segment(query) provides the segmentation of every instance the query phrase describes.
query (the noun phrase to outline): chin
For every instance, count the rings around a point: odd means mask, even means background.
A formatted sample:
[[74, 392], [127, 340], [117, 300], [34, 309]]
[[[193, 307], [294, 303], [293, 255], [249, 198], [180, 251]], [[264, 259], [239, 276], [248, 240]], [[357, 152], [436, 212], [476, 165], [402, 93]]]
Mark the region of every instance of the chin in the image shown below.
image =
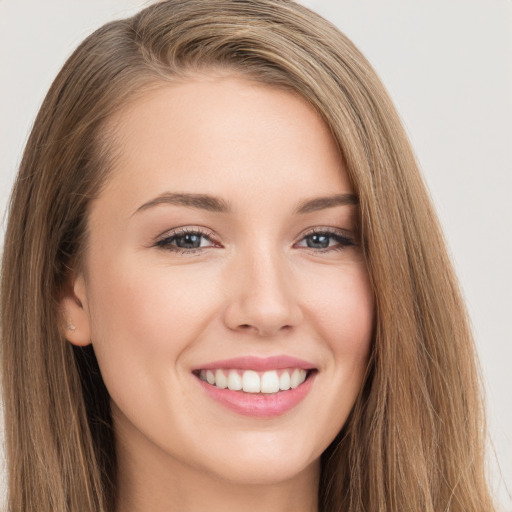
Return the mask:
[[319, 467], [322, 449], [313, 447], [299, 436], [288, 433], [288, 439], [284, 442], [277, 436], [272, 435], [268, 432], [259, 432], [253, 442], [231, 443], [229, 448], [224, 450], [222, 456], [209, 461], [209, 470], [215, 473], [218, 478], [238, 484], [255, 485], [267, 485], [278, 484], [296, 478], [299, 474], [314, 471]]
[[218, 468], [217, 476], [222, 480], [225, 480], [238, 485], [258, 485], [265, 486], [278, 485], [287, 481], [292, 480], [302, 473], [306, 473], [311, 470], [315, 469], [320, 463], [320, 458], [312, 461], [298, 463], [298, 461], [292, 460], [282, 460], [277, 462], [273, 459], [270, 463], [268, 460], [246, 461], [243, 463], [238, 462], [229, 467]]

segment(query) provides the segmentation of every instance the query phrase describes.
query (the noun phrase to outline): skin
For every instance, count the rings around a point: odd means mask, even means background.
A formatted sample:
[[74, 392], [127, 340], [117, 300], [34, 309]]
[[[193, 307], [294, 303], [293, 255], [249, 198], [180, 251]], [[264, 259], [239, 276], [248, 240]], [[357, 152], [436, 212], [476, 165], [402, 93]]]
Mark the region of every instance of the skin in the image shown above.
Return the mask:
[[[137, 99], [114, 119], [120, 153], [105, 189], [91, 205], [89, 222], [90, 240], [83, 273], [74, 276], [62, 303], [67, 320], [77, 327], [65, 335], [75, 345], [93, 344], [107, 389], [111, 396], [120, 470], [118, 511], [200, 511], [207, 503], [208, 511], [316, 511], [321, 454], [342, 428], [359, 392], [368, 359], [374, 312], [373, 295], [356, 231], [357, 205], [337, 205], [302, 214], [295, 211], [300, 201], [353, 192], [344, 165], [329, 130], [312, 108], [298, 95], [231, 76], [209, 75], [174, 84], [167, 84]], [[312, 362], [318, 370], [309, 394], [296, 407], [272, 419], [240, 415], [208, 397], [192, 370], [211, 361], [243, 356], [269, 357], [283, 353]], [[232, 212], [218, 212], [167, 203], [138, 208], [165, 193], [210, 194], [230, 203]], [[176, 228], [200, 229], [208, 234], [198, 250], [173, 251], [183, 239], [170, 238]], [[352, 241], [346, 245], [330, 235], [322, 239], [327, 247], [312, 246], [311, 231], [327, 229]], [[167, 245], [157, 244], [167, 237]]]

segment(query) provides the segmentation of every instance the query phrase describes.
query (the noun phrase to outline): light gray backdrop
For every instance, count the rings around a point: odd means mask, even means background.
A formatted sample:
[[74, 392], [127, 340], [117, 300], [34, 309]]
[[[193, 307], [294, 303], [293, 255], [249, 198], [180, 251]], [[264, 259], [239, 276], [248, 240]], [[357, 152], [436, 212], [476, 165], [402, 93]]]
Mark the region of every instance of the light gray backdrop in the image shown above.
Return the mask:
[[[380, 74], [398, 108], [417, 154], [442, 222], [473, 320], [487, 391], [489, 412], [492, 484], [503, 511], [512, 512], [512, 413], [510, 396], [512, 392], [512, 200], [512, 3], [508, 0], [304, 0], [305, 4], [315, 9], [339, 26], [362, 50]], [[95, 28], [111, 19], [128, 15], [149, 3], [137, 0], [0, 0], [0, 213], [5, 211], [9, 192], [27, 135], [41, 101], [54, 76], [74, 47]], [[0, 474], [1, 494], [6, 477]]]

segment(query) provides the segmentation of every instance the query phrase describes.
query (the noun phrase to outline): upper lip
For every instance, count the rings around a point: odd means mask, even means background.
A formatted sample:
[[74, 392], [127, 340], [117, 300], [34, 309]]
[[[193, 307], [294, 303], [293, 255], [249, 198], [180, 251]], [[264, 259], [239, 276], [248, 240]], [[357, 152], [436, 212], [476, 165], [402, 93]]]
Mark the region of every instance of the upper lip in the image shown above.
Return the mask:
[[204, 370], [213, 369], [229, 369], [252, 370], [258, 371], [275, 370], [291, 368], [301, 368], [307, 370], [315, 369], [316, 367], [313, 363], [294, 357], [286, 355], [277, 355], [269, 357], [262, 357], [246, 356], [228, 359], [219, 360], [212, 362], [193, 368], [193, 371], [204, 369]]

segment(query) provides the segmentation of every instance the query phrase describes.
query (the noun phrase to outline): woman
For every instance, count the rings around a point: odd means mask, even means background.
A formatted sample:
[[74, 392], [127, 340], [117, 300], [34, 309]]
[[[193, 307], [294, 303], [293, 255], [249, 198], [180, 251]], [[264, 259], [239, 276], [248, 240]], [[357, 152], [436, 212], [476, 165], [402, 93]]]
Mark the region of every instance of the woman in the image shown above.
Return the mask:
[[191, 1], [162, 1], [130, 19], [108, 24], [85, 40], [68, 61], [49, 91], [30, 136], [13, 195], [5, 246], [2, 287], [3, 361], [10, 510], [225, 510], [438, 510], [469, 511], [493, 510], [483, 472], [483, 425], [471, 336], [464, 309], [440, 232], [399, 119], [375, 73], [354, 46], [330, 24], [305, 8], [288, 1]]

